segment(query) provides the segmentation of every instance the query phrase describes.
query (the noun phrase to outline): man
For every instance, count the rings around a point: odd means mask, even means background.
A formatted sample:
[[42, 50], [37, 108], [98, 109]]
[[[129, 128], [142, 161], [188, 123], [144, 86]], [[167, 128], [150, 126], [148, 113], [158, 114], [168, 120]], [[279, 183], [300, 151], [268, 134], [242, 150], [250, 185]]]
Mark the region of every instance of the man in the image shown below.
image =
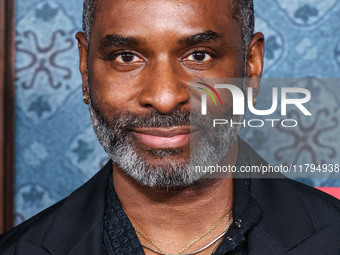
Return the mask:
[[[254, 26], [253, 5], [251, 0], [185, 0], [181, 1], [171, 0], [84, 0], [84, 33], [76, 33], [79, 44], [80, 66], [83, 82], [84, 101], [88, 103], [94, 128], [99, 140], [112, 160], [88, 182], [65, 199], [34, 217], [1, 237], [0, 254], [203, 254], [340, 254], [340, 205], [338, 200], [306, 186], [284, 178], [278, 179], [222, 178], [206, 179], [203, 174], [192, 170], [193, 163], [204, 164], [212, 160], [231, 166], [267, 164], [248, 145], [238, 138], [239, 128], [228, 128], [207, 133], [200, 118], [190, 122], [190, 105], [198, 95], [190, 93], [190, 80], [194, 78], [250, 78], [254, 80], [245, 85], [253, 89], [254, 103], [260, 88], [259, 79], [262, 74], [264, 47], [264, 39], [261, 33], [253, 34]], [[220, 95], [225, 103], [225, 112], [231, 112], [230, 94], [225, 93]]]

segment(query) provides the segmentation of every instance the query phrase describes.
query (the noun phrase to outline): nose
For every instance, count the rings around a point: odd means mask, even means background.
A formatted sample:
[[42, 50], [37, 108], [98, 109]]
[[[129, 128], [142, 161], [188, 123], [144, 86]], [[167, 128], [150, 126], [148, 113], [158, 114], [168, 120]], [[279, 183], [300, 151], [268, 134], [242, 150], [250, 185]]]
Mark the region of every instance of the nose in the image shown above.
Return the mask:
[[184, 105], [188, 104], [190, 97], [190, 89], [183, 77], [180, 73], [180, 68], [175, 66], [175, 64], [171, 64], [167, 59], [162, 60], [164, 61], [159, 61], [153, 65], [147, 73], [147, 77], [145, 80], [144, 87], [139, 96], [139, 104], [143, 107], [149, 108], [153, 108], [159, 112], [163, 114], [167, 114], [179, 107], [183, 107]]

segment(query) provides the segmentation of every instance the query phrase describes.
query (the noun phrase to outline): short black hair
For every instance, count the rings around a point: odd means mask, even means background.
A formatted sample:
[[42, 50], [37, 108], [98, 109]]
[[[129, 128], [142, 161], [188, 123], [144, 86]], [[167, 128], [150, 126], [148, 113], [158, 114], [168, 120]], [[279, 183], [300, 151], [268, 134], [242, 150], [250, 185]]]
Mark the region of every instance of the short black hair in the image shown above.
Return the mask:
[[[245, 50], [250, 42], [254, 33], [254, 13], [253, 0], [232, 0], [232, 15], [233, 19], [237, 20], [241, 27], [242, 33], [243, 46], [243, 50]], [[98, 0], [84, 0], [83, 7], [83, 29], [89, 42], [91, 35], [91, 30], [93, 23], [95, 19], [96, 9], [98, 5]]]

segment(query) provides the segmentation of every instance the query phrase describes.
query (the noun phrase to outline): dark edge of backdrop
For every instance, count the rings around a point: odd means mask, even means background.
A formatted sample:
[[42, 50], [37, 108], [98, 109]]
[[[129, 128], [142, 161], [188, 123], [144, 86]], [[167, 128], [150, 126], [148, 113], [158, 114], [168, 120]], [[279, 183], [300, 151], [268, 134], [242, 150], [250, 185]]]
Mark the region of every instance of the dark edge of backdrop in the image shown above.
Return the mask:
[[14, 223], [14, 170], [14, 157], [15, 111], [15, 94], [14, 96], [15, 88], [14, 82], [15, 80], [15, 0], [0, 0], [0, 105], [1, 103], [0, 110], [0, 234], [12, 228]]

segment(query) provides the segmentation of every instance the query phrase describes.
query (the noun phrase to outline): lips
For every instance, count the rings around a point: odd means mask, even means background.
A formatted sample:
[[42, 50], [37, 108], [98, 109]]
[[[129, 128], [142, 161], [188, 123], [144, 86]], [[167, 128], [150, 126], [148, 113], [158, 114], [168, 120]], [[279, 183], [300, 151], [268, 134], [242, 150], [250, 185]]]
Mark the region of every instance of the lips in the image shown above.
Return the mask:
[[189, 144], [190, 141], [190, 126], [177, 126], [179, 127], [163, 128], [143, 128], [135, 129], [131, 131], [132, 136], [140, 143], [149, 148], [158, 149], [162, 149], [179, 148]]

